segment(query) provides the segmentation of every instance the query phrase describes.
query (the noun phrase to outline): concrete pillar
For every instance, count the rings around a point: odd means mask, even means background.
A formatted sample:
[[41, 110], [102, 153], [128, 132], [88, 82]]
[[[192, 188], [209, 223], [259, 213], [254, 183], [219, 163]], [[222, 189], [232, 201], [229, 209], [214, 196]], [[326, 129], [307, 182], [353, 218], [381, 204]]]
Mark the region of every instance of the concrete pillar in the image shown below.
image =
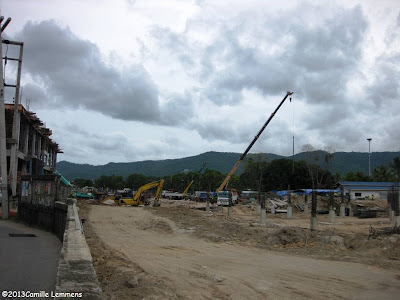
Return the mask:
[[340, 206], [340, 217], [344, 218], [345, 216], [345, 207], [344, 203], [341, 203]]
[[25, 155], [28, 155], [29, 143], [29, 137], [30, 129], [29, 124], [26, 124], [25, 126], [23, 144], [23, 150], [22, 150]]
[[18, 160], [19, 145], [20, 129], [20, 114], [18, 111], [18, 100], [13, 100], [15, 101], [13, 118], [12, 137], [14, 141], [15, 142], [11, 145], [10, 158], [10, 167], [9, 171], [10, 181], [12, 196], [14, 197], [16, 196], [17, 182]]
[[288, 185], [288, 199], [287, 214], [287, 218], [292, 218], [292, 207], [291, 196], [290, 185]]
[[389, 210], [389, 218], [391, 222], [393, 222], [395, 218], [394, 212], [390, 207]]
[[17, 75], [15, 91], [14, 100], [13, 124], [12, 131], [12, 139], [16, 142], [11, 145], [10, 158], [10, 169], [9, 173], [11, 181], [11, 187], [12, 195], [14, 198], [17, 194], [17, 183], [18, 161], [19, 144], [20, 134], [20, 124], [21, 114], [19, 111], [20, 89], [21, 73], [23, 53], [23, 43], [21, 43], [20, 47], [17, 71]]
[[287, 218], [292, 218], [292, 207], [293, 206], [289, 205], [287, 207]]
[[210, 204], [208, 199], [206, 202], [206, 211], [209, 212], [210, 210]]
[[352, 216], [352, 208], [351, 203], [348, 203], [349, 215], [350, 216]]
[[259, 213], [260, 215], [261, 211], [261, 205], [259, 202], [256, 206], [258, 214]]
[[56, 172], [56, 165], [57, 157], [57, 153], [58, 152], [54, 151], [53, 160], [53, 167]]
[[271, 214], [275, 214], [276, 212], [275, 211], [275, 207], [271, 202]]
[[[2, 206], [2, 219], [8, 219], [9, 215], [8, 183], [7, 164], [6, 143], [6, 123], [5, 118], [4, 95], [4, 91], [3, 68], [3, 61], [1, 61], [0, 68], [0, 73], [1, 77], [0, 84], [0, 182]], [[0, 50], [0, 54], [1, 60], [3, 56], [2, 49], [2, 44]], [[0, 30], [0, 39], [1, 35], [2, 30]]]
[[47, 163], [49, 167], [52, 167], [52, 149], [50, 143], [48, 146], [48, 154]]
[[308, 195], [305, 195], [304, 202], [304, 214], [308, 215], [309, 213], [309, 208], [308, 199]]
[[400, 226], [400, 216], [396, 216], [395, 219], [396, 217], [396, 224], [393, 226]]
[[265, 223], [266, 225], [266, 209], [264, 208], [261, 209], [260, 218], [260, 223], [264, 225]]
[[313, 190], [312, 194], [311, 209], [310, 229], [313, 230], [317, 230], [318, 226], [317, 213], [317, 195], [315, 191]]
[[39, 134], [37, 137], [37, 150], [36, 152], [37, 158], [41, 160], [42, 158], [41, 159], [42, 151], [42, 138]]
[[309, 213], [309, 206], [308, 202], [305, 202], [304, 207], [304, 214], [308, 215]]
[[36, 156], [37, 150], [36, 133], [37, 135], [36, 131], [33, 131], [32, 137], [32, 141], [31, 152], [32, 150], [31, 156], [34, 157]]
[[335, 219], [336, 215], [335, 210], [331, 207], [329, 211], [329, 222], [331, 223], [335, 223]]
[[392, 221], [391, 219], [392, 225], [393, 227], [398, 226], [400, 226], [400, 216], [397, 216], [393, 215]]
[[228, 206], [228, 218], [232, 218], [233, 214], [233, 207], [232, 206]]
[[318, 222], [317, 217], [311, 217], [310, 222], [310, 229], [313, 230], [317, 230], [318, 228]]

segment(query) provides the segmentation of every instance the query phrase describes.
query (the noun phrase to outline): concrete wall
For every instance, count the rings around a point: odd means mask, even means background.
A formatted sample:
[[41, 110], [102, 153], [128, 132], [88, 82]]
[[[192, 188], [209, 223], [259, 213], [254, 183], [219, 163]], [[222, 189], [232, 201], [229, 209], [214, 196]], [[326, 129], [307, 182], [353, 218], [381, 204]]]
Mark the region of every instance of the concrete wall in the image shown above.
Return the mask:
[[[21, 176], [21, 189], [18, 210], [18, 214], [20, 219], [31, 226], [37, 226], [53, 232], [63, 241], [63, 246], [61, 251], [57, 274], [56, 293], [60, 293], [56, 299], [72, 299], [68, 293], [83, 293], [81, 299], [103, 299], [101, 286], [97, 278], [89, 248], [86, 242], [83, 230], [76, 205], [76, 200], [67, 198], [70, 188], [64, 185], [60, 180], [60, 176], [54, 175], [46, 175], [42, 176]], [[65, 297], [58, 297], [61, 295], [65, 295]]]
[[[358, 190], [352, 189], [354, 190], [345, 190], [346, 193], [350, 193], [351, 200], [355, 200], [359, 198], [373, 199], [378, 200], [387, 200], [387, 191], [377, 190]], [[359, 193], [361, 193], [361, 196], [357, 196], [355, 195]]]
[[30, 226], [37, 226], [46, 230], [54, 232], [62, 241], [64, 236], [64, 232], [66, 221], [67, 207], [66, 203], [70, 188], [61, 182], [61, 176], [57, 175], [44, 175], [40, 176], [30, 175], [25, 176], [21, 176], [20, 195], [18, 205], [18, 213], [19, 219]]
[[98, 281], [96, 273], [93, 266], [93, 262], [88, 245], [87, 245], [76, 205], [76, 199], [68, 199], [68, 207], [66, 228], [65, 230], [62, 249], [58, 268], [56, 288], [55, 293], [64, 293], [73, 292], [82, 293], [82, 299], [103, 299], [101, 286]]

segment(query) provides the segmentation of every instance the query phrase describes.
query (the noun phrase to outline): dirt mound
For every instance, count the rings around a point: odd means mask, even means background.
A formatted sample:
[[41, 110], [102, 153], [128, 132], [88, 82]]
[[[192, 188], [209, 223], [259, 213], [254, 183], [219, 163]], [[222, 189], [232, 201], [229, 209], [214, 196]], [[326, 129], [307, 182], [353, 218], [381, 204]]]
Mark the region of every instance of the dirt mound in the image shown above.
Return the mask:
[[172, 227], [172, 224], [170, 224], [170, 221], [164, 218], [156, 217], [158, 218], [153, 219], [151, 223], [150, 224], [149, 229], [160, 233], [168, 234], [172, 234], [174, 231]]
[[297, 243], [300, 243], [305, 245], [314, 241], [315, 239], [312, 233], [308, 230], [303, 229], [295, 227], [285, 227], [276, 231], [272, 233], [267, 236], [267, 244], [275, 246], [276, 245], [285, 245]]

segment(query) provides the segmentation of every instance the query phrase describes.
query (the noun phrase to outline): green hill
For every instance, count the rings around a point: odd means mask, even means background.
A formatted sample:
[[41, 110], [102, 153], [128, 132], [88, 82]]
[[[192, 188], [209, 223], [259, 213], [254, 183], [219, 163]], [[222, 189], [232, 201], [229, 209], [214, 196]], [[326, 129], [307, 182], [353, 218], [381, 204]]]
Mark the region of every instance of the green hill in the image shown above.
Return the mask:
[[[157, 160], [152, 160], [124, 163], [111, 163], [96, 166], [87, 164], [79, 164], [63, 161], [57, 163], [57, 170], [69, 180], [73, 180], [77, 178], [95, 179], [103, 175], [122, 175], [124, 178], [133, 173], [142, 174], [148, 176], [163, 176], [170, 175], [187, 171], [198, 171], [206, 160], [208, 163], [206, 168], [217, 170], [223, 173], [228, 173], [241, 155], [240, 153], [211, 152], [207, 152], [194, 156], [177, 159]], [[336, 152], [330, 164], [330, 169], [333, 173], [338, 172], [344, 175], [350, 171], [356, 172], [360, 171], [368, 175], [368, 153], [354, 152]], [[373, 152], [371, 155], [371, 172], [377, 166], [389, 164], [395, 156], [400, 156], [400, 152]], [[269, 161], [279, 158], [287, 158], [291, 159], [293, 157], [286, 157], [274, 154], [265, 154]], [[306, 153], [298, 153], [293, 158], [298, 161], [306, 158]], [[243, 170], [244, 162], [238, 169], [236, 174], [241, 174]], [[254, 157], [258, 154], [250, 154], [246, 157]]]

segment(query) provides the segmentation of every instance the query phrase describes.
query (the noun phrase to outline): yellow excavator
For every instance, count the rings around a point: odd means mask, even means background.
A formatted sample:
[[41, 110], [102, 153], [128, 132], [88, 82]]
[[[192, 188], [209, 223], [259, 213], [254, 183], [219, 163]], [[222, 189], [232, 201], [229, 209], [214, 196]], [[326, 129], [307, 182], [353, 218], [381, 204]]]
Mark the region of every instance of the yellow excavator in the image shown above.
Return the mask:
[[161, 193], [163, 187], [164, 181], [162, 178], [161, 180], [149, 183], [146, 184], [140, 187], [134, 195], [133, 197], [127, 198], [113, 196], [109, 198], [104, 199], [102, 202], [106, 201], [106, 200], [110, 199], [114, 200], [115, 203], [119, 205], [129, 205], [134, 206], [145, 205], [145, 201], [143, 201], [143, 192], [150, 189], [155, 188], [157, 188], [154, 201], [153, 206], [160, 206], [160, 202], [159, 200]]

